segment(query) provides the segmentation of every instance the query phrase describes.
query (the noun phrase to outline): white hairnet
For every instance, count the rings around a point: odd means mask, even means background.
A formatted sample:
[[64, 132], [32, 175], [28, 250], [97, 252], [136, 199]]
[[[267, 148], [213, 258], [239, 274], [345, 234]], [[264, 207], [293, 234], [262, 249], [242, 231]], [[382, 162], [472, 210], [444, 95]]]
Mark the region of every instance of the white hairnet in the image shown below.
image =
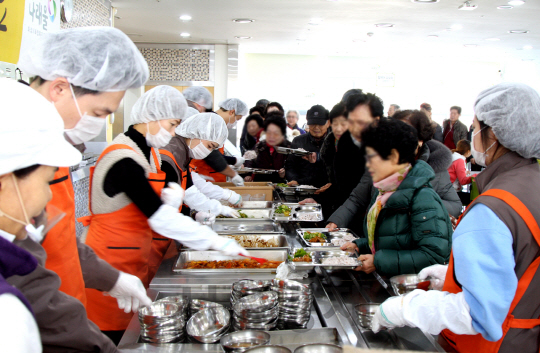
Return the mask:
[[474, 109], [477, 119], [491, 127], [496, 137], [503, 146], [517, 153], [526, 158], [540, 158], [540, 96], [535, 90], [525, 84], [517, 83], [502, 83], [482, 91], [477, 98]]
[[132, 109], [131, 118], [133, 124], [146, 123], [153, 121], [172, 119], [183, 119], [187, 110], [187, 103], [181, 92], [172, 87], [163, 85], [151, 89], [138, 99]]
[[228, 129], [222, 117], [214, 113], [200, 113], [190, 117], [182, 122], [177, 130], [177, 134], [185, 138], [196, 139], [200, 139], [215, 142], [219, 144], [221, 148], [228, 136]]
[[187, 110], [184, 116], [184, 119], [186, 119], [194, 115], [199, 114], [199, 111], [194, 108], [188, 106], [187, 109]]
[[248, 115], [249, 111], [247, 106], [244, 102], [237, 98], [229, 98], [219, 103], [219, 107], [223, 109], [228, 111], [231, 110], [235, 110], [235, 115], [239, 115], [243, 116]]
[[208, 109], [213, 109], [212, 105], [213, 99], [212, 95], [205, 87], [199, 86], [192, 86], [184, 90], [183, 93], [186, 99], [190, 101], [194, 102]]
[[144, 58], [133, 42], [120, 30], [110, 27], [84, 27], [63, 30], [46, 34], [21, 54], [18, 66], [28, 76], [38, 76], [46, 80], [53, 80], [59, 77], [64, 77], [73, 85], [96, 91], [121, 91], [142, 86], [148, 79], [149, 75], [148, 66]]

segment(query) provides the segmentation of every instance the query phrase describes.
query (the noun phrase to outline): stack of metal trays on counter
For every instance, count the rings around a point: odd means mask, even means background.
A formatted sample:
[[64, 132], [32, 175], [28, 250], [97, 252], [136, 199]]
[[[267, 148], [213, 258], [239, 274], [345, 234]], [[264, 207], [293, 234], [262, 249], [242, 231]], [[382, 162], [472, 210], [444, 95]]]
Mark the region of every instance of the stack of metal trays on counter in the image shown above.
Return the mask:
[[263, 330], [268, 331], [276, 328], [279, 311], [278, 298], [278, 293], [271, 291], [267, 291], [249, 295], [248, 295], [237, 300], [233, 307], [233, 328], [238, 331], [241, 330]]
[[184, 308], [179, 304], [164, 302], [156, 302], [151, 305], [140, 309], [138, 314], [141, 328], [141, 337], [143, 341], [154, 343], [163, 343], [180, 342], [184, 340], [185, 334], [184, 328], [186, 324]]
[[233, 283], [230, 301], [233, 308], [236, 302], [243, 297], [254, 294], [260, 293], [269, 290], [270, 285], [270, 281], [268, 281], [244, 279], [237, 282]]
[[270, 289], [278, 293], [279, 303], [278, 329], [297, 329], [306, 328], [311, 316], [311, 306], [313, 302], [313, 292], [309, 286], [292, 280], [276, 280], [278, 279], [272, 280], [272, 282]]
[[190, 313], [190, 317], [194, 316], [197, 313], [201, 310], [205, 309], [214, 308], [223, 308], [223, 305], [213, 302], [197, 299], [192, 299], [190, 302], [190, 307], [189, 305]]

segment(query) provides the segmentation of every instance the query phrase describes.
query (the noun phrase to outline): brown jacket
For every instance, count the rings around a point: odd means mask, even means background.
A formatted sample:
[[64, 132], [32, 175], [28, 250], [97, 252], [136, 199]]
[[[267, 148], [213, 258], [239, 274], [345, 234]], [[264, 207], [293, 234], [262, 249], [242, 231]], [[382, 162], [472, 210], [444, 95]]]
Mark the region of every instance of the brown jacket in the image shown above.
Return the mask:
[[180, 183], [182, 171], [178, 170], [176, 163], [181, 167], [184, 172], [189, 166], [191, 158], [189, 155], [189, 149], [184, 138], [176, 134], [171, 140], [168, 145], [162, 148], [172, 153], [175, 158], [176, 164], [172, 159], [168, 156], [164, 154], [160, 154], [162, 159], [173, 167], [177, 175], [177, 179]]
[[[468, 130], [466, 125], [464, 124], [459, 120], [457, 120], [453, 127], [453, 140], [455, 145], [457, 146], [457, 143], [461, 140], [466, 140], [467, 138]], [[444, 144], [444, 139], [450, 128], [450, 120], [448, 119], [444, 121], [443, 122], [443, 142]]]
[[[510, 192], [526, 205], [536, 220], [540, 225], [540, 169], [536, 159], [526, 159], [513, 152], [509, 152], [488, 166], [476, 179], [480, 194], [490, 189], [500, 189]], [[479, 196], [474, 203], [481, 203], [487, 206], [502, 220], [512, 233], [514, 239], [513, 246], [516, 266], [515, 271], [517, 278], [521, 278], [528, 267], [540, 254], [540, 248], [522, 218], [509, 206], [503, 201], [493, 197], [485, 197]], [[540, 342], [540, 326], [530, 329], [510, 329], [503, 342], [499, 351], [505, 353], [538, 353]], [[537, 273], [524, 295], [512, 314], [518, 319], [535, 319], [540, 317], [540, 273]]]
[[[59, 291], [60, 279], [57, 274], [44, 268], [46, 253], [42, 246], [28, 237], [22, 241], [14, 241], [15, 244], [28, 251], [38, 260], [39, 265], [33, 272], [25, 276], [13, 276], [8, 279], [9, 283], [20, 290], [31, 304], [40, 332], [44, 352], [64, 353], [71, 352], [119, 352], [114, 344], [109, 338], [102, 334], [98, 327], [87, 318], [86, 310], [80, 301]], [[119, 274], [117, 270], [111, 271], [110, 266], [98, 258], [89, 247], [78, 242], [78, 249], [86, 287], [102, 290], [109, 290], [114, 286]]]

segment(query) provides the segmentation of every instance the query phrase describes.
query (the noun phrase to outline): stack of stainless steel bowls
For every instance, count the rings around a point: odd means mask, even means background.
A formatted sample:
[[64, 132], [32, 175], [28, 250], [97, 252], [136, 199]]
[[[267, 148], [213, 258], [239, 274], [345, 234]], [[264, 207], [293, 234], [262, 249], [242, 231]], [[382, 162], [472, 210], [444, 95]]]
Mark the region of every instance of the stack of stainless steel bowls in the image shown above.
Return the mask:
[[228, 332], [230, 325], [230, 312], [221, 306], [219, 307], [212, 307], [207, 309], [203, 309], [199, 311], [189, 319], [186, 328], [187, 333], [190, 339], [193, 339], [202, 343], [213, 343], [218, 341]]
[[156, 303], [170, 303], [178, 305], [180, 310], [182, 313], [184, 323], [188, 323], [187, 322], [189, 318], [189, 309], [190, 301], [188, 297], [182, 296], [170, 296], [157, 300]]
[[277, 320], [279, 312], [278, 299], [278, 294], [272, 291], [267, 291], [246, 296], [239, 299], [233, 306], [233, 319], [234, 317], [233, 326], [234, 330], [264, 330], [266, 331], [274, 329], [277, 325]]
[[154, 343], [162, 343], [179, 342], [184, 339], [184, 332], [185, 320], [183, 312], [178, 304], [163, 302], [156, 302], [151, 305], [143, 308], [139, 310], [139, 319], [141, 327], [141, 336], [143, 341]]
[[223, 308], [223, 305], [213, 302], [197, 299], [192, 299], [190, 303], [190, 317], [192, 317], [198, 312], [203, 309], [214, 308]]
[[250, 295], [259, 293], [268, 290], [270, 285], [270, 281], [264, 281], [260, 280], [258, 281], [245, 279], [237, 282], [233, 283], [230, 301], [232, 306], [241, 298]]
[[306, 328], [311, 316], [311, 307], [313, 300], [313, 292], [309, 286], [292, 280], [276, 280], [272, 280], [271, 290], [278, 293], [279, 303], [279, 308], [278, 329], [287, 329]]

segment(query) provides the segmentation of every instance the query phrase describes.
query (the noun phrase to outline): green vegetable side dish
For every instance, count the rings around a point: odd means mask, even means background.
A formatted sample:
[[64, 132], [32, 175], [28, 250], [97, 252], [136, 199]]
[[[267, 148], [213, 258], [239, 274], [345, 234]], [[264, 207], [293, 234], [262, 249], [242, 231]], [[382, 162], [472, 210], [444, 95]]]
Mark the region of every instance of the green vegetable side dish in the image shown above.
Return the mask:
[[304, 239], [309, 241], [310, 240], [316, 238], [322, 238], [326, 240], [328, 238], [323, 233], [317, 232], [311, 232], [308, 231], [304, 232]]
[[276, 214], [283, 214], [283, 216], [288, 217], [290, 217], [291, 213], [291, 208], [285, 205], [281, 205], [277, 207], [274, 212]]
[[285, 183], [277, 183], [276, 185], [279, 187], [287, 187], [289, 186]]
[[299, 249], [295, 252], [294, 257], [302, 257], [308, 254], [304, 249]]

